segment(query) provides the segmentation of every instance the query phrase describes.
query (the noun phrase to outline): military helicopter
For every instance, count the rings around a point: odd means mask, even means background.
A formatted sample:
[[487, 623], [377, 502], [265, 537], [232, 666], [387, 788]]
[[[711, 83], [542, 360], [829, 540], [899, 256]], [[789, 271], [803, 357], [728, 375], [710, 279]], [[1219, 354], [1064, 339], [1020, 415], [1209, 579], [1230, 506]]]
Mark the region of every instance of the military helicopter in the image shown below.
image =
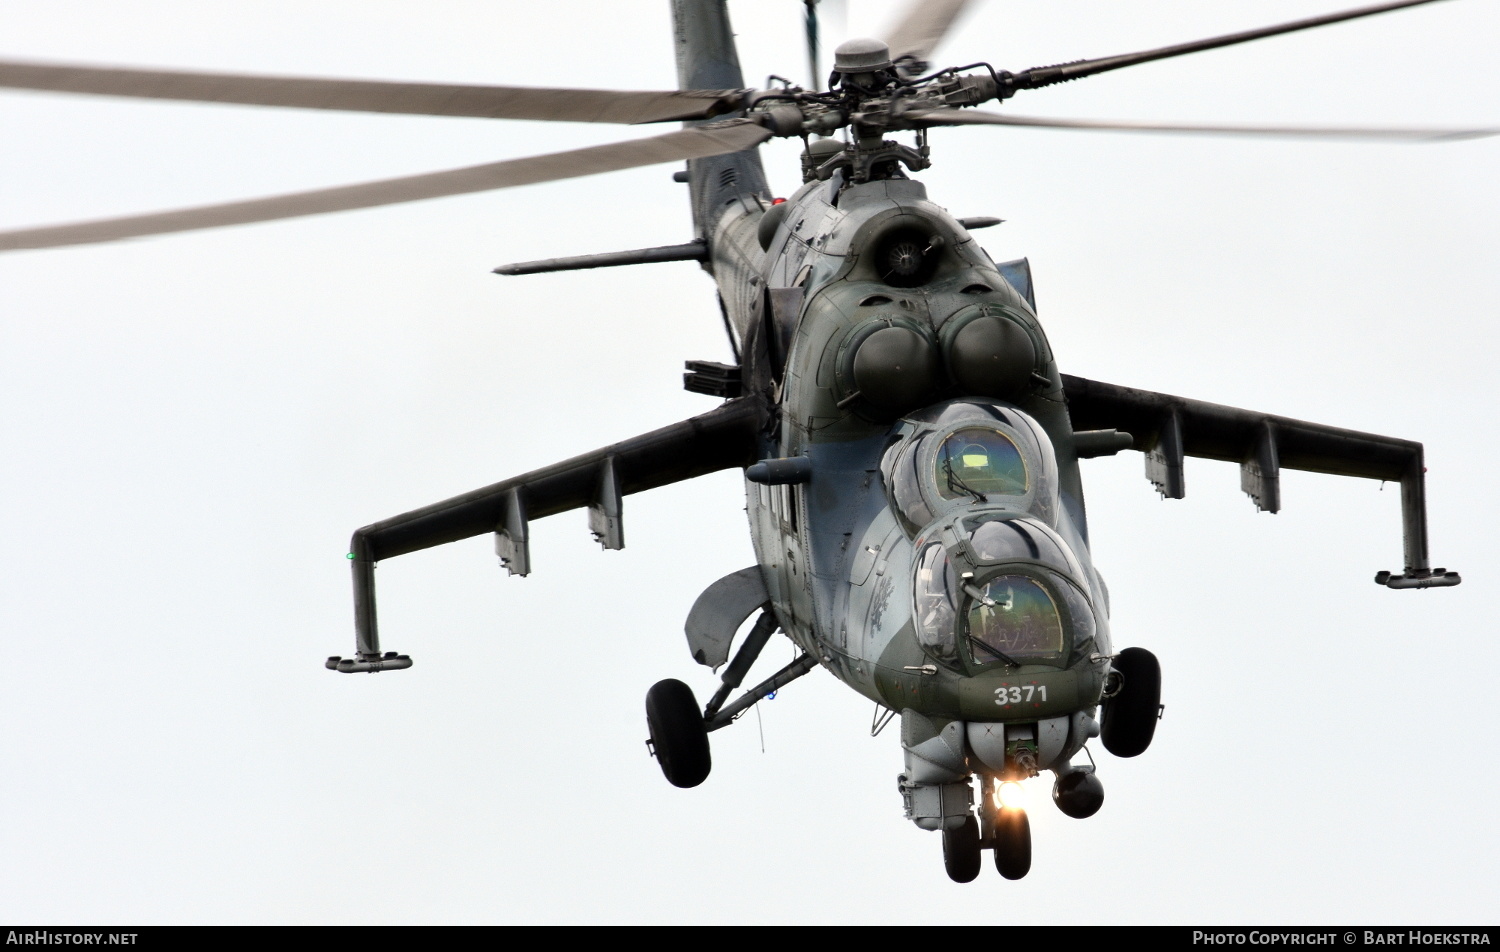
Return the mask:
[[[1168, 499], [1183, 496], [1182, 459], [1189, 454], [1241, 462], [1245, 488], [1263, 509], [1278, 509], [1281, 466], [1401, 481], [1405, 506], [1405, 571], [1376, 579], [1393, 588], [1457, 585], [1458, 574], [1431, 568], [1426, 553], [1419, 445], [1062, 377], [1040, 330], [1024, 262], [991, 263], [968, 234], [987, 222], [948, 218], [905, 175], [929, 162], [924, 130], [942, 124], [1006, 124], [965, 108], [1022, 88], [1413, 4], [1407, 2], [1126, 58], [1006, 74], [983, 66], [925, 74], [921, 61], [958, 6], [926, 7], [886, 45], [858, 42], [841, 50], [831, 91], [742, 91], [722, 10], [678, 6], [683, 88], [729, 90], [717, 95], [577, 96], [573, 113], [528, 91], [505, 90], [510, 106], [462, 107], [463, 89], [423, 90], [434, 113], [578, 119], [589, 109], [635, 120], [688, 118], [683, 99], [697, 100], [701, 125], [629, 146], [318, 194], [10, 235], [8, 248], [91, 241], [368, 205], [605, 170], [623, 162], [688, 160], [699, 240], [682, 246], [509, 267], [507, 273], [673, 260], [704, 260], [718, 280], [739, 365], [692, 365], [686, 386], [729, 401], [705, 416], [358, 531], [353, 544], [359, 651], [329, 665], [346, 672], [402, 669], [410, 659], [380, 649], [374, 620], [373, 565], [379, 559], [493, 530], [502, 560], [517, 575], [529, 571], [528, 519], [583, 506], [605, 548], [622, 547], [622, 496], [719, 469], [745, 468], [759, 564], [710, 588], [689, 618], [689, 641], [697, 661], [725, 669], [723, 687], [702, 711], [680, 682], [662, 682], [647, 699], [652, 744], [669, 780], [687, 787], [708, 773], [707, 736], [779, 686], [821, 664], [890, 710], [902, 712], [907, 814], [923, 828], [942, 829], [950, 875], [973, 879], [981, 846], [993, 847], [1004, 875], [1024, 875], [1030, 856], [1025, 814], [991, 801], [998, 782], [1048, 769], [1058, 772], [1057, 803], [1072, 815], [1093, 813], [1103, 789], [1090, 768], [1072, 766], [1103, 700], [1103, 742], [1116, 753], [1139, 753], [1150, 743], [1158, 705], [1155, 661], [1137, 649], [1113, 654], [1107, 627], [1107, 594], [1089, 559], [1076, 460], [1131, 448], [1148, 452], [1148, 473]], [[316, 81], [263, 84], [271, 91], [249, 92], [222, 78], [14, 65], [5, 74], [10, 85], [88, 92], [145, 95], [340, 108], [368, 107], [388, 89], [339, 89], [343, 105], [330, 105]], [[808, 142], [805, 188], [785, 202], [771, 204], [749, 147], [772, 136], [844, 132], [850, 137]], [[732, 703], [729, 697], [777, 626], [805, 650], [795, 663]], [[1476, 130], [1316, 130], [1328, 135], [1454, 135]], [[728, 655], [737, 626], [763, 612], [733, 660]], [[886, 143], [885, 133], [915, 132], [915, 148]], [[973, 813], [971, 774], [983, 779], [979, 816]]]

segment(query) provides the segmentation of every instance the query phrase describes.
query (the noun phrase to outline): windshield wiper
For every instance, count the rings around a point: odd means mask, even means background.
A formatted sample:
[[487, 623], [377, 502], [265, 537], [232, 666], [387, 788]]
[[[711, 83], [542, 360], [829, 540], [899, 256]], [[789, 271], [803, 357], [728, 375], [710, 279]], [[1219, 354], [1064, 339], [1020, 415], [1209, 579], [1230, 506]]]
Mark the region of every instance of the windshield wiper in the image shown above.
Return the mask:
[[996, 656], [1007, 665], [1011, 667], [1020, 667], [1019, 663], [1002, 652], [997, 649], [978, 639], [970, 633], [966, 633], [966, 637], [972, 648], [979, 649]]
[[954, 490], [972, 495], [977, 503], [987, 503], [987, 496], [971, 487], [955, 474], [951, 462], [951, 457], [945, 449], [943, 461], [943, 466], [947, 481], [947, 486], [950, 490]]

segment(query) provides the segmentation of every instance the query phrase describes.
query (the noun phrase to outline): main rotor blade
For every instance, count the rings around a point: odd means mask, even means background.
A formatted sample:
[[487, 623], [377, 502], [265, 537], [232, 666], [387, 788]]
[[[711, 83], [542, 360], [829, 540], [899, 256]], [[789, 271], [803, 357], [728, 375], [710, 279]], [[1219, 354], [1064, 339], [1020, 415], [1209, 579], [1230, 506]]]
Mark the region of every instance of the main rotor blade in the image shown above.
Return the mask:
[[1004, 115], [980, 111], [940, 109], [905, 113], [902, 118], [936, 125], [999, 125], [1082, 130], [1282, 137], [1411, 141], [1455, 141], [1500, 135], [1500, 128], [1400, 128], [1378, 127], [1321, 127], [1143, 122], [1145, 121], [1068, 119]]
[[739, 108], [740, 90], [630, 91], [493, 86], [262, 76], [52, 64], [0, 60], [0, 87], [109, 96], [384, 113], [583, 122], [638, 123], [710, 118]]
[[305, 216], [519, 186], [667, 162], [725, 154], [751, 148], [771, 138], [772, 132], [750, 120], [736, 119], [635, 140], [432, 173], [203, 207], [54, 226], [0, 232], [0, 251], [54, 247]]
[[1029, 69], [1012, 75], [1010, 84], [1014, 89], [1037, 88], [1138, 64], [1241, 43], [1438, 1], [1436, 0], [1398, 0], [1390, 2], [1238, 33], [1133, 53]]
[[822, 73], [820, 62], [820, 50], [821, 44], [820, 27], [817, 7], [819, 0], [804, 0], [804, 19], [805, 37], [810, 73], [810, 87], [814, 90], [821, 90], [826, 80]]
[[908, 0], [907, 8], [901, 19], [891, 31], [886, 40], [893, 61], [909, 56], [914, 75], [924, 72], [931, 54], [944, 38], [970, 0]]

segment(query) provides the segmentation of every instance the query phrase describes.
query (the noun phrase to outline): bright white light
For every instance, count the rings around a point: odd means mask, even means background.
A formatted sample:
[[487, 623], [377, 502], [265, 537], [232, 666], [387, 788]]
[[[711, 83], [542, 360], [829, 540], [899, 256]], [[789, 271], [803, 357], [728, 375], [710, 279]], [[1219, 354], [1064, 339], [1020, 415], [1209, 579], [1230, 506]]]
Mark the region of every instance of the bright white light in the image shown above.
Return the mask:
[[1017, 781], [1006, 781], [997, 786], [994, 797], [997, 806], [1009, 809], [1022, 809], [1026, 808], [1027, 794], [1025, 788]]

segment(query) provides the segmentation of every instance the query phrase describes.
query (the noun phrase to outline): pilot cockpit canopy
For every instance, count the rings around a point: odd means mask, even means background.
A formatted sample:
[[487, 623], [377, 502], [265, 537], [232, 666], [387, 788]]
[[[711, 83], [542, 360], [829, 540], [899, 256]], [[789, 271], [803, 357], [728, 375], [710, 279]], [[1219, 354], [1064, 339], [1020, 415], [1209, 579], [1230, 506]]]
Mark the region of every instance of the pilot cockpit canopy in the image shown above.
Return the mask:
[[1058, 511], [1056, 461], [1050, 441], [1036, 420], [1013, 408], [976, 400], [954, 400], [926, 408], [900, 419], [882, 467], [892, 506], [910, 537], [939, 517], [960, 507], [986, 506], [1027, 513], [1053, 525]]
[[990, 426], [967, 426], [946, 436], [937, 449], [938, 477], [938, 493], [946, 499], [994, 495], [1025, 496], [1028, 486], [1028, 474], [1025, 459], [1013, 440], [1004, 433]]

